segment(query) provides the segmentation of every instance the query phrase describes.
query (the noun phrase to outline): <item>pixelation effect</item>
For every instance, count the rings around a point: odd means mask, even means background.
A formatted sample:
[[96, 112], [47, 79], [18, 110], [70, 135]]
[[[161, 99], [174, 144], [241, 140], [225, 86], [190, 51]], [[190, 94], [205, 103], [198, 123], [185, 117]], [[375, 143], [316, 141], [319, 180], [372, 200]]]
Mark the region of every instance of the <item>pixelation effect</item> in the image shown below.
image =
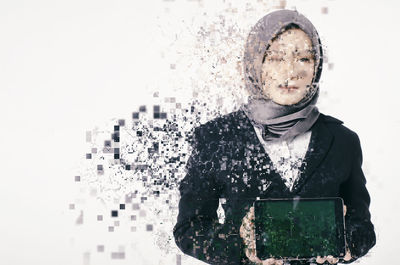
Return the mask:
[[[177, 32], [160, 53], [168, 68], [167, 83], [179, 84], [176, 95], [165, 95], [155, 86], [152, 100], [135, 107], [129, 117], [117, 118], [100, 127], [87, 131], [85, 136], [87, 147], [79, 173], [71, 178], [80, 190], [79, 196], [68, 204], [68, 209], [75, 214], [75, 223], [81, 237], [88, 236], [82, 247], [82, 261], [84, 265], [134, 260], [140, 264], [253, 264], [258, 262], [256, 241], [260, 238], [255, 232], [255, 215], [253, 204], [256, 200], [275, 198], [342, 197], [346, 206], [346, 254], [347, 260], [353, 261], [365, 255], [375, 243], [375, 236], [368, 209], [369, 197], [361, 167], [361, 148], [357, 134], [342, 126], [342, 121], [319, 112], [316, 103], [319, 95], [326, 96], [318, 84], [324, 63], [330, 71], [335, 64], [329, 62], [316, 30], [309, 20], [297, 11], [283, 10], [270, 13], [271, 9], [288, 8], [286, 1], [223, 2], [220, 12], [209, 13], [205, 1], [187, 1], [198, 6], [200, 16], [184, 21], [172, 20], [165, 24], [160, 21], [160, 43], [167, 34], [167, 27], [177, 27]], [[310, 264], [317, 257], [310, 257], [306, 260], [284, 260], [289, 264]], [[176, 1], [164, 0], [166, 14], [173, 12]], [[149, 256], [144, 254], [149, 245], [158, 251]], [[318, 9], [323, 15], [329, 15], [329, 8], [324, 6]], [[88, 230], [98, 231], [90, 236]], [[282, 260], [286, 257], [270, 257]]]
[[[184, 175], [186, 162], [191, 151], [190, 143], [194, 127], [200, 124], [198, 114], [199, 103], [194, 103], [189, 106], [185, 107], [173, 97], [168, 97], [163, 100], [164, 105], [143, 105], [138, 107], [137, 111], [132, 112], [130, 120], [119, 119], [109, 125], [109, 130], [101, 130], [95, 129], [86, 133], [86, 139], [89, 151], [85, 156], [86, 163], [83, 167], [84, 173], [74, 177], [74, 182], [90, 187], [90, 194], [98, 200], [102, 200], [106, 209], [110, 209], [108, 213], [97, 213], [94, 217], [98, 223], [104, 223], [104, 229], [111, 234], [125, 229], [128, 223], [130, 232], [146, 231], [155, 244], [166, 253], [176, 253], [174, 257], [177, 263], [181, 260], [179, 252], [176, 247], [172, 232], [176, 218], [179, 195], [177, 186]], [[102, 253], [110, 251], [110, 259], [125, 259], [126, 252], [114, 252], [105, 245], [98, 245], [95, 252]], [[80, 207], [75, 208], [76, 204], [70, 203], [69, 210], [81, 210], [75, 222], [79, 226], [85, 225], [84, 211]], [[85, 253], [84, 264], [89, 264], [94, 255]], [[169, 108], [168, 112], [163, 110]]]

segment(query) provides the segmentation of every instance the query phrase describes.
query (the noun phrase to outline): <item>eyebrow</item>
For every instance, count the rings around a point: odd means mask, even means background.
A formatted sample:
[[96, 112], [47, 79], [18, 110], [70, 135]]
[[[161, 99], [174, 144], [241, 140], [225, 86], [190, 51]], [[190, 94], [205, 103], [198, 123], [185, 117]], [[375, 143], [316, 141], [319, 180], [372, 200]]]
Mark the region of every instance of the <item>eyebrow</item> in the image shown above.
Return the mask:
[[303, 52], [308, 53], [312, 55], [315, 55], [315, 51], [313, 50], [305, 50], [303, 51], [298, 51], [294, 53], [298, 54], [303, 53]]
[[[264, 57], [274, 55], [283, 55], [283, 52], [281, 51], [273, 50], [269, 50], [265, 52]], [[293, 53], [297, 55], [307, 53], [305, 54], [310, 55], [314, 56], [315, 54], [316, 53], [312, 50], [307, 50], [303, 51], [296, 51]]]
[[283, 54], [283, 52], [282, 51], [272, 50], [267, 50], [265, 53], [265, 55], [271, 55], [273, 53], [279, 54]]
[[[266, 50], [263, 57], [262, 62], [263, 63], [264, 63], [267, 56], [278, 55], [282, 55], [283, 53], [282, 51], [272, 50]], [[310, 55], [314, 57], [316, 53], [314, 50], [310, 49], [307, 50], [305, 50], [305, 52], [308, 54], [306, 56]], [[303, 51], [299, 51], [301, 52], [296, 52], [296, 55], [298, 55], [302, 53]]]
[[[275, 53], [283, 53], [282, 51], [274, 50], [268, 50], [264, 53], [268, 54]], [[307, 50], [297, 51], [297, 53], [304, 52], [313, 54], [315, 53], [314, 50], [310, 49]]]

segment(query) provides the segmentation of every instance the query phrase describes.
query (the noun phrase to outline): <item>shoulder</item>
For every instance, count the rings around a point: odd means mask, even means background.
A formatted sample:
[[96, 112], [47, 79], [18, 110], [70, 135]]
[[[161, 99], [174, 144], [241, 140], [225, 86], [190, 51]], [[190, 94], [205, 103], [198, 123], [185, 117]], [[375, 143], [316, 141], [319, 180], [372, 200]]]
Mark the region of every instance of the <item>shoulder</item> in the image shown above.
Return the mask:
[[219, 116], [195, 128], [194, 129], [194, 133], [195, 137], [199, 140], [218, 141], [225, 139], [227, 137], [233, 136], [237, 134], [237, 130], [241, 129], [245, 125], [247, 125], [247, 120], [246, 122], [244, 114], [241, 110], [237, 110], [224, 115]]
[[336, 139], [341, 140], [343, 144], [358, 144], [359, 146], [359, 138], [356, 132], [351, 129], [341, 120], [332, 116], [323, 114], [324, 113], [320, 113], [320, 118], [319, 116], [318, 121], [323, 123], [329, 130], [334, 136]]

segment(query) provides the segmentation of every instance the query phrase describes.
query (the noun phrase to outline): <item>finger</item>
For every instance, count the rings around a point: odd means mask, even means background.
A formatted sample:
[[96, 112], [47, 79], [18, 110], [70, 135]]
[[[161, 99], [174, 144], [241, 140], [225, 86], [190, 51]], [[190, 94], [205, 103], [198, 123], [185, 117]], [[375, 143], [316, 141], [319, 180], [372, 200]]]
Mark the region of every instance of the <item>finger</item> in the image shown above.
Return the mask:
[[332, 256], [333, 255], [329, 255], [327, 256], [327, 260], [330, 264], [334, 264], [338, 263], [339, 259]]
[[259, 259], [256, 255], [254, 251], [248, 250], [247, 252], [246, 250], [246, 255], [249, 259], [251, 261], [258, 264], [262, 264], [263, 263], [262, 260]]
[[347, 249], [346, 254], [343, 259], [345, 261], [347, 261], [351, 260], [352, 256], [351, 258], [351, 254], [349, 249]]
[[243, 225], [241, 225], [240, 228], [240, 235], [242, 238], [243, 240], [244, 236], [244, 232]]
[[264, 262], [261, 260], [256, 256], [255, 257], [255, 262], [257, 262], [257, 264], [261, 264]]
[[248, 260], [254, 261], [254, 260], [256, 257], [253, 252], [252, 249], [247, 248], [246, 251], [246, 256], [250, 259]]
[[251, 219], [251, 213], [252, 215], [251, 211], [251, 207], [248, 212], [247, 210], [247, 213], [246, 214], [243, 218], [243, 222], [245, 219], [246, 221]]
[[242, 238], [245, 238], [247, 234], [248, 234], [250, 229], [249, 228], [248, 226], [247, 228], [247, 224], [243, 222], [241, 226], [240, 227], [240, 234]]
[[345, 213], [343, 213], [345, 217], [347, 210], [347, 206], [345, 205], [343, 207], [343, 211]]
[[274, 258], [271, 258], [264, 260], [262, 264], [265, 265], [274, 265], [275, 263], [275, 259]]
[[250, 220], [249, 215], [249, 213], [248, 213], [243, 217], [242, 222], [242, 223], [247, 225], [248, 224]]
[[246, 225], [242, 225], [240, 228], [240, 235], [244, 241], [245, 240], [249, 237], [249, 231], [248, 231], [249, 229], [244, 226]]
[[254, 206], [252, 206], [249, 208], [249, 212], [253, 214], [254, 214]]
[[250, 261], [254, 263], [256, 263], [256, 265], [264, 265], [263, 261], [258, 258], [258, 257], [255, 256], [250, 259], [249, 257], [249, 259]]
[[323, 264], [326, 260], [326, 257], [317, 256], [316, 262], [319, 264]]
[[275, 265], [283, 265], [283, 260], [275, 260]]
[[254, 207], [252, 207], [254, 206], [250, 207], [248, 214], [249, 219], [252, 220], [254, 219], [254, 215], [255, 215], [254, 211]]
[[243, 223], [246, 227], [250, 227], [252, 225], [252, 221], [254, 218], [252, 213], [251, 212], [251, 208], [246, 214], [242, 220], [242, 225]]
[[242, 221], [242, 223], [240, 229], [240, 234], [242, 238], [245, 238], [249, 236], [247, 235], [251, 233], [251, 231], [250, 222], [248, 218], [246, 217], [248, 216], [245, 216]]
[[250, 237], [248, 241], [248, 244], [247, 244], [249, 248], [254, 249], [254, 252], [256, 248], [256, 244], [255, 241], [253, 237]]

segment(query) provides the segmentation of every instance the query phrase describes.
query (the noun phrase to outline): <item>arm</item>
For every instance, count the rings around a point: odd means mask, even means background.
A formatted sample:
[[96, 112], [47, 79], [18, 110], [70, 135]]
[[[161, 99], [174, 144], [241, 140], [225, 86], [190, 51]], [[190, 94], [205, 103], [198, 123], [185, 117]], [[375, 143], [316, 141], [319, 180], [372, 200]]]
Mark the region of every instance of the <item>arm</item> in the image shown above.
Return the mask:
[[215, 167], [219, 167], [218, 162], [215, 157], [216, 151], [211, 148], [212, 144], [209, 139], [200, 140], [199, 130], [195, 130], [193, 151], [187, 163], [187, 174], [181, 182], [179, 187], [181, 196], [179, 204], [179, 213], [177, 222], [174, 228], [174, 236], [177, 245], [184, 253], [211, 264], [239, 264], [240, 245], [235, 235], [231, 235], [231, 226], [227, 224], [218, 224], [217, 209], [219, 205], [220, 187], [215, 179]]
[[350, 175], [348, 179], [341, 185], [340, 192], [341, 196], [344, 200], [344, 203], [347, 207], [347, 213], [345, 217], [346, 235], [347, 244], [350, 250], [352, 257], [352, 259], [346, 263], [352, 262], [360, 257], [364, 256], [376, 243], [376, 238], [373, 225], [370, 220], [369, 203], [370, 205], [370, 197], [366, 188], [366, 181], [361, 167], [362, 165], [362, 154], [359, 137], [356, 135], [354, 158]]

